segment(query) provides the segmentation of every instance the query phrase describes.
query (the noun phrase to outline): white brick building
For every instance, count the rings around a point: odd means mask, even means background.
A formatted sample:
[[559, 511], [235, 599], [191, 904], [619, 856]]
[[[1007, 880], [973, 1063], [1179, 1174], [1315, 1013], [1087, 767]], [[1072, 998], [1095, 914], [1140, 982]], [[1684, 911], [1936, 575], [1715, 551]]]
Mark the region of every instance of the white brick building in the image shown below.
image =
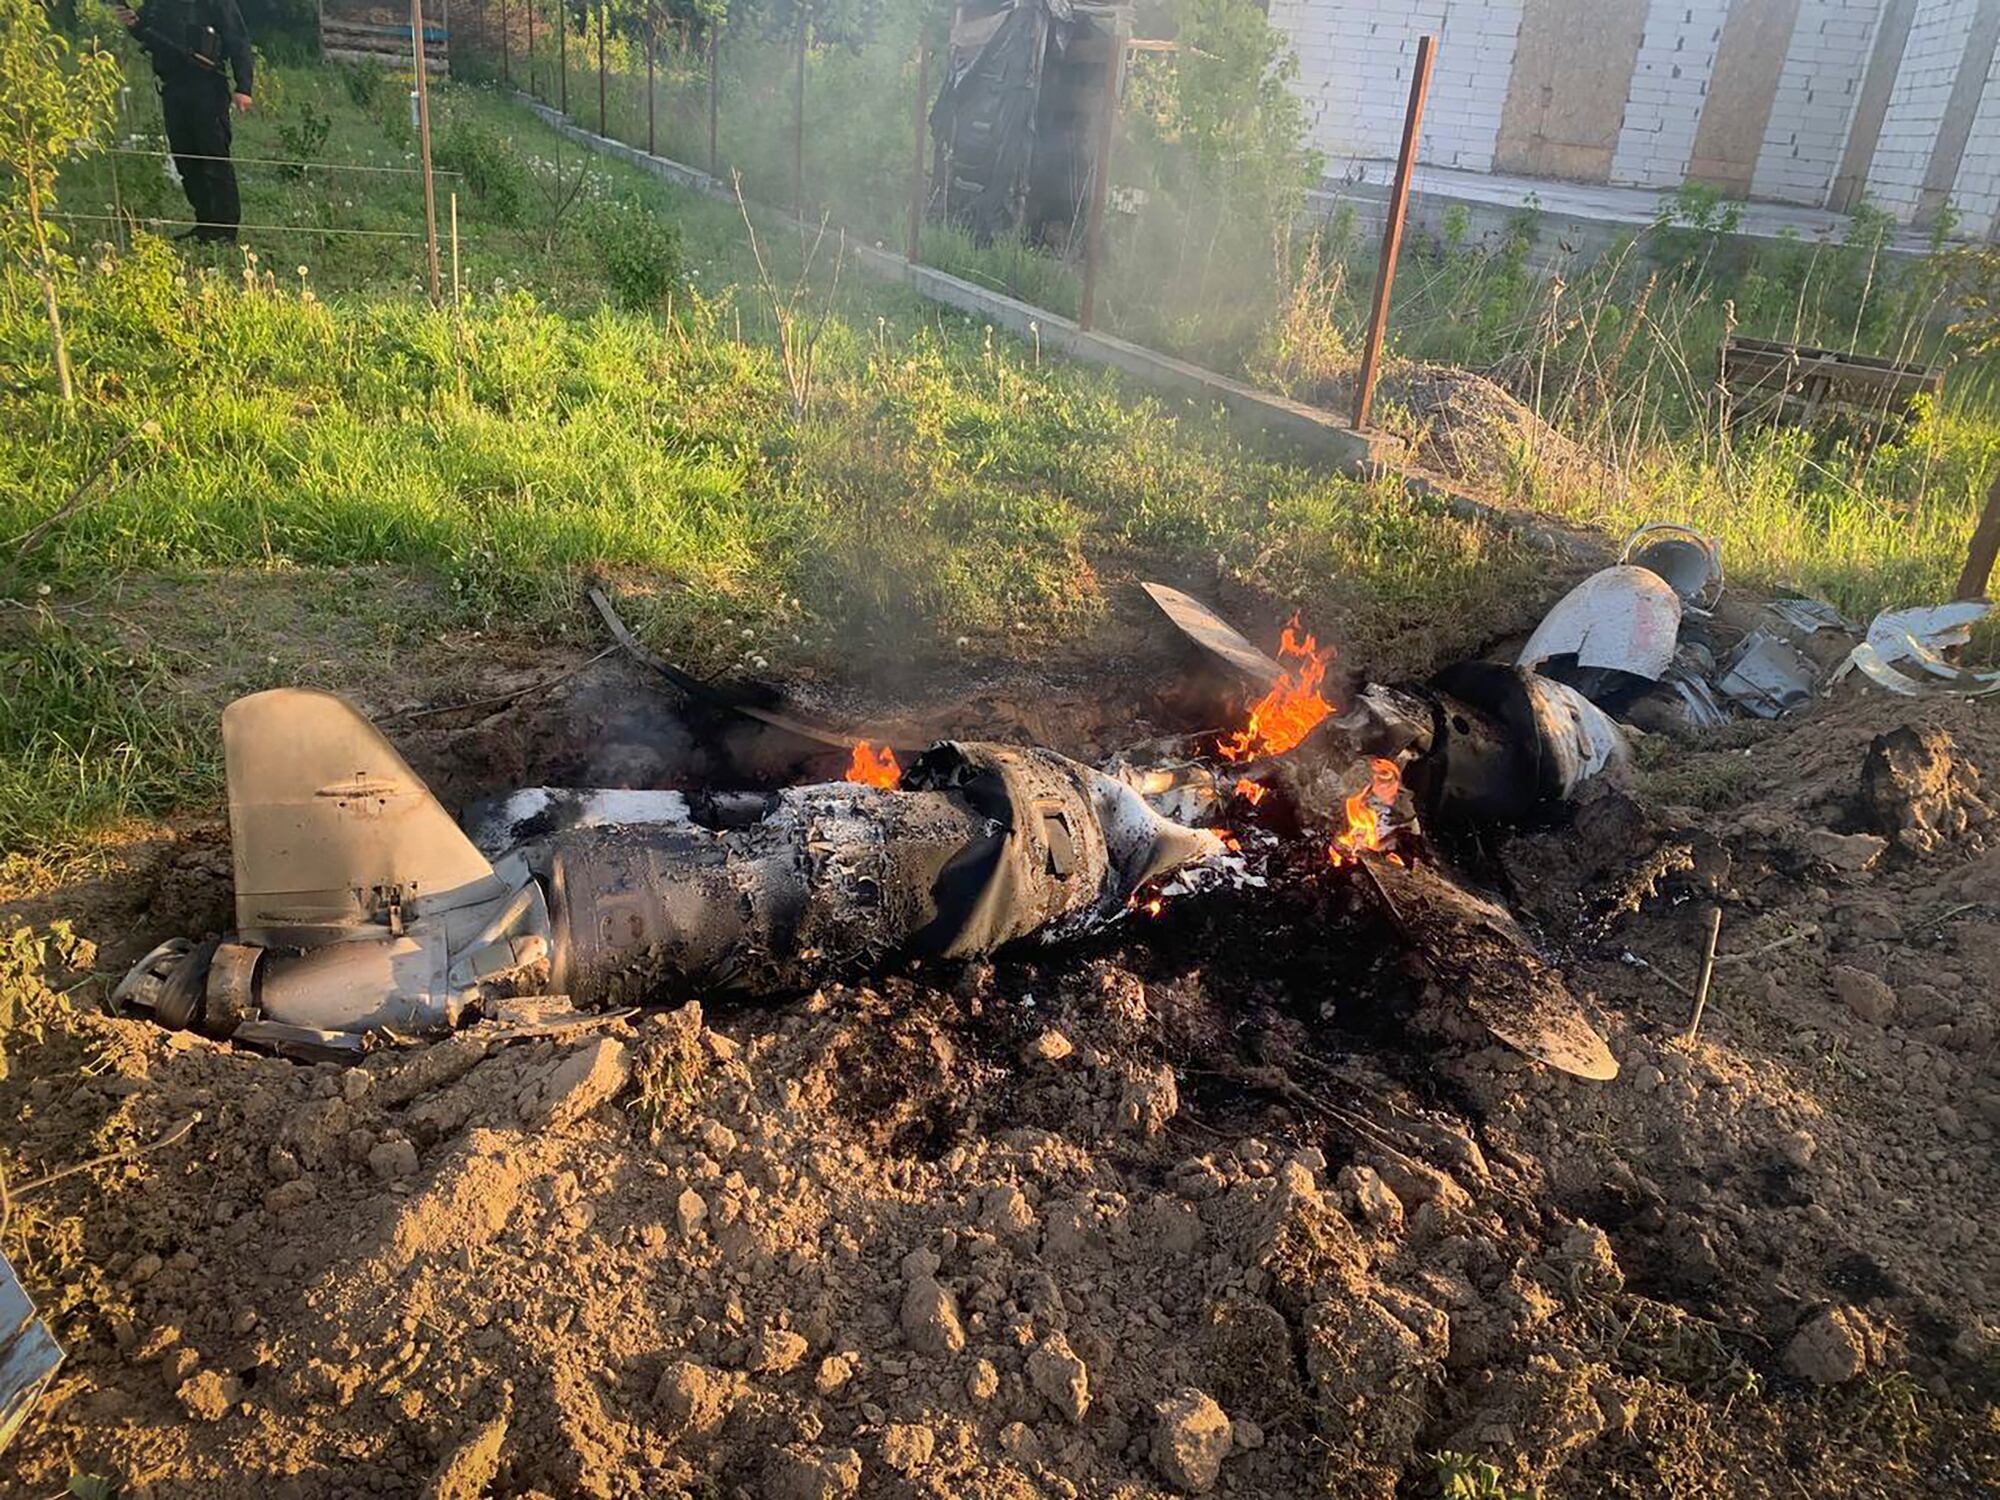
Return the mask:
[[1816, 209], [1851, 210], [1865, 198], [1921, 229], [1951, 206], [1961, 235], [1990, 239], [2000, 226], [2000, 0], [1269, 0], [1271, 22], [1290, 38], [1301, 68], [1297, 86], [1332, 179], [1358, 178], [1396, 153], [1418, 37], [1438, 35], [1438, 59], [1420, 144], [1422, 161], [1434, 169], [1668, 190], [1690, 179], [1710, 183], [1728, 195]]

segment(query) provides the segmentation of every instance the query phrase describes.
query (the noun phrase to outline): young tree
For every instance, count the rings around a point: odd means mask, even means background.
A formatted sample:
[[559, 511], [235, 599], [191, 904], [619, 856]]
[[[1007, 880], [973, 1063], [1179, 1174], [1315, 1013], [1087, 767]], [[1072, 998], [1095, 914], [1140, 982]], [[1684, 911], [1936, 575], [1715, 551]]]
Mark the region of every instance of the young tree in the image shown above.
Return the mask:
[[65, 403], [75, 399], [58, 298], [58, 280], [71, 264], [61, 248], [68, 239], [60, 224], [51, 221], [61, 162], [99, 147], [111, 123], [118, 76], [116, 60], [93, 44], [72, 61], [69, 41], [52, 30], [40, 0], [0, 0], [0, 169], [6, 195], [0, 217], [0, 246], [27, 266], [42, 287], [60, 393]]

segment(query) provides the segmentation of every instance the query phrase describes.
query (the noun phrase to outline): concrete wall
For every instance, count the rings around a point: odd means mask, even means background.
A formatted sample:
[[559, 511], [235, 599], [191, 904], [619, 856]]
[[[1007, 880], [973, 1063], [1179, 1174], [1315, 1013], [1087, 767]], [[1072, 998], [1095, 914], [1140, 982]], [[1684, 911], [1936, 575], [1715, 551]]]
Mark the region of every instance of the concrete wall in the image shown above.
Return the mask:
[[1521, 0], [1412, 0], [1270, 0], [1270, 22], [1289, 36], [1300, 66], [1298, 86], [1316, 146], [1328, 156], [1328, 176], [1339, 179], [1347, 162], [1393, 157], [1398, 151], [1417, 39], [1426, 33], [1439, 35], [1440, 46], [1421, 144], [1424, 160], [1439, 165], [1489, 172], [1520, 25]]
[[1721, 36], [1730, 9], [1729, 0], [1651, 0], [1609, 180], [1620, 184], [1668, 188], [1679, 185], [1685, 178]]
[[[1479, 171], [1493, 169], [1495, 147], [1522, 20], [1522, 0], [1447, 0], [1441, 9], [1439, 51], [1421, 139], [1425, 161]], [[1400, 119], [1395, 140], [1400, 144]]]
[[1809, 205], [1826, 203], [1874, 49], [1883, 0], [1802, 0], [1773, 98], [1763, 146], [1750, 186], [1751, 196]]
[[1993, 240], [2000, 229], [2000, 55], [1991, 65], [1953, 188], [1951, 201], [1959, 216], [1958, 232], [1969, 239]]
[[1467, 171], [1666, 190], [1697, 179], [1735, 196], [1848, 211], [1864, 197], [1920, 228], [1951, 203], [1963, 234], [1987, 239], [2000, 231], [2000, 0], [1402, 0], [1271, 0], [1269, 16], [1291, 39], [1300, 62], [1299, 90], [1332, 180], [1346, 178], [1351, 163], [1390, 159], [1396, 152], [1418, 36], [1439, 35], [1439, 58], [1420, 147], [1424, 164]]
[[1868, 194], [1878, 205], [1905, 219], [1913, 216], [1957, 76], [1966, 41], [1980, 0], [1920, 0], [1866, 179]]

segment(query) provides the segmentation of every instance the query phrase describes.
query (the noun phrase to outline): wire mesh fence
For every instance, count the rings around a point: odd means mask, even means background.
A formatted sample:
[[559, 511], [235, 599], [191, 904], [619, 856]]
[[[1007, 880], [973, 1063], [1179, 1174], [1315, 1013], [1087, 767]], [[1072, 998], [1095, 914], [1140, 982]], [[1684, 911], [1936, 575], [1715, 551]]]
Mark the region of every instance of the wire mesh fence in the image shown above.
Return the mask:
[[1272, 36], [1262, 17], [1244, 7], [1186, 9], [1153, 36], [1126, 5], [987, 0], [943, 10], [930, 3], [876, 5], [860, 15], [793, 2], [731, 7], [728, 17], [631, 0], [459, 0], [453, 71], [523, 90], [593, 132], [740, 184], [747, 198], [845, 231], [1054, 313], [1234, 370], [1268, 344], [1298, 277], [1305, 193], [1319, 172], [1282, 81], [1266, 75]]
[[[428, 235], [423, 192], [425, 173], [414, 81], [412, 30], [406, 8], [400, 36], [401, 51], [361, 52], [352, 65], [324, 70], [261, 68], [252, 112], [235, 117], [236, 146], [224, 156], [172, 151], [144, 56], [130, 48], [111, 144], [65, 170], [62, 221], [85, 243], [100, 240], [127, 247], [137, 232], [190, 240], [219, 226], [200, 223], [182, 186], [183, 173], [200, 163], [229, 161], [241, 195], [240, 240], [278, 255], [306, 259], [337, 243], [350, 247], [338, 259], [348, 284], [378, 286], [414, 279], [427, 287]], [[450, 197], [462, 184], [460, 172], [437, 169], [442, 257], [450, 256]], [[442, 8], [434, 25], [426, 13], [426, 31], [437, 44], [434, 67], [443, 67]], [[375, 128], [355, 129], [356, 105]]]

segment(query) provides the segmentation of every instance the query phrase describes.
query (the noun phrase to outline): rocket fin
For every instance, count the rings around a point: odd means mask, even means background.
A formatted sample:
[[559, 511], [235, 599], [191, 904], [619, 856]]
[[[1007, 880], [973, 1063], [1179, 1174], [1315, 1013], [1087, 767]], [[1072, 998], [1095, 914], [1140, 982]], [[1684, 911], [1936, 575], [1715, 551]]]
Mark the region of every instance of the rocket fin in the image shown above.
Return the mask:
[[250, 695], [231, 703], [222, 716], [239, 935], [242, 941], [299, 947], [383, 933], [403, 920], [505, 896], [508, 888], [397, 751], [350, 702], [332, 693], [285, 687]]

